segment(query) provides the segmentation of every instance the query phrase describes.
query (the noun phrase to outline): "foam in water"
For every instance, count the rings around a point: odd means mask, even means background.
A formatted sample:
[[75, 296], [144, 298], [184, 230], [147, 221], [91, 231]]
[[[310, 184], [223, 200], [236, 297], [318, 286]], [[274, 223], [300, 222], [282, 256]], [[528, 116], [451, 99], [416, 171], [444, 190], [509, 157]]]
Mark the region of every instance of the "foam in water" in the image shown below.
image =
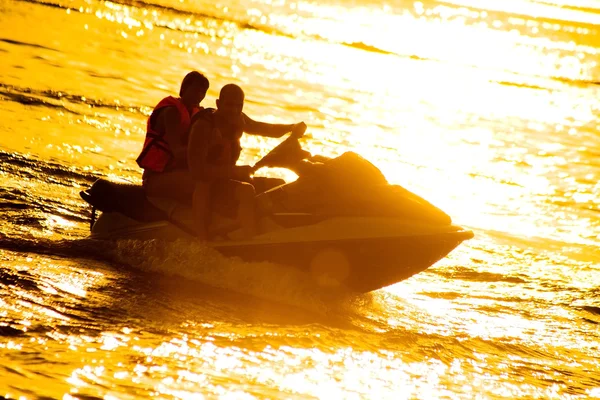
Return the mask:
[[267, 262], [246, 262], [237, 257], [226, 257], [205, 243], [180, 240], [173, 242], [154, 240], [145, 241], [131, 240], [108, 241], [89, 239], [59, 241], [40, 238], [13, 237], [0, 234], [0, 248], [19, 252], [91, 259], [129, 267], [142, 272], [182, 278], [212, 287], [228, 290], [283, 304], [286, 304], [323, 315], [330, 315], [334, 313], [352, 314], [373, 300], [371, 294], [357, 294], [343, 287], [322, 287], [306, 273], [293, 267]]
[[165, 242], [156, 240], [146, 241], [124, 240], [117, 242], [116, 261], [146, 272], [155, 272], [171, 276], [177, 276], [208, 285], [254, 296], [279, 303], [283, 303], [323, 314], [352, 301], [354, 294], [342, 288], [321, 288], [304, 272], [292, 267], [266, 262], [246, 262], [236, 257], [226, 257], [206, 244], [186, 241]]

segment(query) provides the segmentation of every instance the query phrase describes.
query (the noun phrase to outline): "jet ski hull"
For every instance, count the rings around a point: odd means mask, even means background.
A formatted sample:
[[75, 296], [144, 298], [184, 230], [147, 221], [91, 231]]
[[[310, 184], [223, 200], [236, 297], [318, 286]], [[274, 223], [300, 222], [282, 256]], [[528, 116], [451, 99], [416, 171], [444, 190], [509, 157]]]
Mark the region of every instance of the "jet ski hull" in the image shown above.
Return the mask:
[[[447, 255], [462, 242], [473, 237], [473, 233], [455, 225], [439, 226], [385, 218], [340, 217], [314, 221], [308, 225], [304, 220], [298, 226], [267, 233], [250, 240], [224, 240], [207, 242], [207, 244], [227, 257], [237, 257], [248, 262], [268, 262], [296, 267], [308, 273], [318, 285], [334, 287], [342, 285], [355, 292], [369, 292], [404, 280], [425, 270]], [[176, 226], [165, 221], [146, 223], [140, 223], [117, 213], [103, 213], [93, 226], [91, 237], [96, 239], [171, 240], [181, 239], [192, 241], [196, 239]], [[299, 216], [284, 217], [288, 219], [303, 219]], [[283, 216], [277, 221], [282, 222]]]
[[356, 292], [367, 292], [379, 289], [407, 279], [425, 270], [447, 255], [463, 241], [474, 236], [471, 231], [464, 231], [428, 235], [359, 239], [347, 239], [324, 241], [246, 244], [213, 246], [225, 256], [236, 256], [247, 261], [264, 261], [293, 266], [308, 272], [317, 283], [323, 286], [335, 286], [342, 285]]

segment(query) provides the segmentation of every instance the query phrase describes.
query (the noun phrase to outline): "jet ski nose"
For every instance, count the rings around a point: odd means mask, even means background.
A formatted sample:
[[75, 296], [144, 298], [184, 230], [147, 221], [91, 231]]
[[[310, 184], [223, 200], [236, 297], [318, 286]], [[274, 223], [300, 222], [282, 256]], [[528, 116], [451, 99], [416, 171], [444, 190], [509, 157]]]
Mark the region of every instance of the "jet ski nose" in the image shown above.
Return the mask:
[[88, 190], [84, 190], [79, 192], [81, 198], [88, 203], [90, 203], [91, 205], [92, 197], [92, 196], [89, 190], [88, 188]]

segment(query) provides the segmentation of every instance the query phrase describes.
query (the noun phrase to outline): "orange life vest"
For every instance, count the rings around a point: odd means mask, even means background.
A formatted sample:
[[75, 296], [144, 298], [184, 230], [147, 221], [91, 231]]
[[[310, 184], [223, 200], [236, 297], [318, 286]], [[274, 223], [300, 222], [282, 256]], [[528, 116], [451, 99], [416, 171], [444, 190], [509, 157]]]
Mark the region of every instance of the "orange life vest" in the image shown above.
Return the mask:
[[158, 111], [168, 107], [176, 107], [179, 114], [179, 121], [178, 134], [182, 144], [187, 145], [191, 117], [197, 113], [201, 108], [194, 108], [191, 116], [181, 99], [170, 96], [161, 100], [154, 109], [147, 122], [147, 131], [142, 151], [136, 160], [137, 164], [143, 169], [158, 172], [163, 172], [169, 168], [173, 160], [174, 156], [167, 141], [164, 138], [166, 132], [160, 130], [154, 127], [154, 118], [158, 113]]

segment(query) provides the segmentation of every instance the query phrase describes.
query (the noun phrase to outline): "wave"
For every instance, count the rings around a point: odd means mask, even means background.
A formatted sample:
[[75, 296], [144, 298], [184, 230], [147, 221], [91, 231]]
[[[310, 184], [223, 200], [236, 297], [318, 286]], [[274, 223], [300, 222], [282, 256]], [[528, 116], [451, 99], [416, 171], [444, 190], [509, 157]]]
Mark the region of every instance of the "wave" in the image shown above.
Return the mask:
[[42, 0], [16, 0], [28, 3], [32, 3], [42, 5], [49, 7], [63, 9], [71, 9], [74, 7], [69, 7], [59, 4]]
[[600, 315], [600, 307], [592, 306], [582, 306], [581, 309], [582, 309], [589, 312], [593, 314]]
[[[241, 29], [256, 30], [267, 34], [293, 38], [298, 37], [276, 27], [263, 24], [256, 24], [249, 20], [238, 19], [210, 13], [159, 4], [150, 1], [138, 0], [115, 0], [113, 3], [136, 8], [157, 10], [167, 13], [200, 19], [207, 19], [236, 25]], [[337, 44], [358, 50], [373, 53], [389, 55], [421, 61], [429, 61], [447, 63], [448, 60], [426, 57], [416, 54], [404, 54], [384, 49], [375, 45], [359, 41], [355, 42], [333, 41], [328, 38], [316, 35], [304, 35], [303, 37], [314, 40]], [[219, 30], [208, 31], [192, 24], [179, 24], [172, 21], [157, 21], [152, 22], [155, 27], [187, 33], [195, 33], [205, 35], [216, 35]], [[533, 74], [525, 74], [509, 71], [519, 76], [552, 80], [570, 85], [584, 87], [594, 85], [600, 85], [600, 81], [554, 76], [542, 76]], [[145, 107], [133, 106], [125, 107], [97, 100], [88, 100], [84, 102], [91, 106], [124, 109], [134, 112], [142, 112], [147, 115], [150, 111]], [[497, 81], [500, 85], [523, 87], [538, 90], [550, 90], [543, 85], [524, 83], [520, 81]], [[36, 0], [18, 0], [25, 2], [67, 9], [77, 9], [74, 4], [65, 4]], [[16, 95], [6, 96], [12, 99], [27, 104], [42, 105], [52, 107], [61, 107], [56, 105], [47, 104], [42, 101]], [[560, 21], [549, 18], [542, 18], [543, 20], [582, 25], [588, 24], [584, 22]], [[85, 12], [93, 12], [88, 3], [82, 3], [86, 8]], [[74, 101], [84, 96], [68, 97], [68, 95], [64, 97]], [[469, 9], [477, 10], [484, 9], [474, 6], [465, 6]], [[507, 14], [504, 10], [498, 10], [489, 13]], [[35, 44], [18, 42], [19, 44], [31, 46], [39, 46]], [[464, 64], [465, 67], [477, 68], [477, 65]], [[116, 76], [108, 76], [105, 78], [116, 79], [123, 79]], [[442, 2], [444, 4], [455, 5], [451, 2]], [[90, 75], [94, 76], [97, 72], [91, 71]], [[8, 39], [0, 39], [5, 41], [14, 42]], [[74, 111], [66, 109], [69, 113]], [[524, 14], [523, 17], [530, 18]]]
[[551, 77], [551, 79], [564, 83], [575, 86], [583, 87], [600, 85], [600, 81], [581, 79], [575, 79], [564, 77]]
[[[236, 22], [229, 19], [222, 17], [217, 16], [213, 14], [209, 14], [197, 11], [187, 10], [155, 3], [151, 2], [147, 2], [142, 0], [114, 0], [113, 3], [137, 8], [153, 8], [151, 9], [166, 11], [170, 13], [184, 15], [188, 16], [191, 15], [195, 17], [211, 19], [230, 22]], [[24, 0], [27, 1], [32, 1], [30, 0]]]
[[[490, 21], [498, 18], [504, 20], [506, 17], [515, 18], [521, 18], [527, 20], [534, 20], [537, 22], [547, 22], [553, 24], [557, 24], [568, 25], [576, 27], [586, 27], [593, 31], [596, 30], [597, 25], [592, 21], [568, 19], [567, 13], [563, 19], [562, 16], [558, 17], [549, 16], [542, 13], [534, 13], [520, 12], [510, 9], [506, 10], [500, 9], [496, 9], [494, 6], [488, 7], [485, 2], [480, 2], [481, 6], [477, 5], [467, 5], [460, 3], [459, 5], [451, 0], [437, 0], [438, 4], [454, 7], [460, 7], [465, 10], [477, 12], [478, 11], [486, 11]], [[558, 9], [597, 13], [594, 9], [586, 8], [582, 8], [575, 6], [558, 6], [554, 4], [550, 4]]]
[[21, 93], [17, 93], [10, 91], [0, 89], [0, 96], [11, 101], [30, 106], [37, 106], [49, 108], [56, 109], [77, 115], [82, 115], [82, 114], [68, 108], [61, 104], [55, 104], [42, 99], [41, 99]]
[[538, 83], [542, 80], [545, 80], [550, 84], [547, 86], [536, 84], [526, 83], [521, 80], [509, 81], [490, 81], [500, 85], [507, 86], [511, 86], [528, 89], [550, 91], [556, 89], [556, 85], [550, 85], [551, 82], [559, 82], [571, 86], [585, 88], [591, 86], [595, 86], [600, 85], [600, 81], [581, 79], [575, 79], [566, 77], [554, 76], [546, 76], [531, 74], [520, 74], [511, 71], [512, 74], [526, 78], [535, 78]]
[[210, 286], [289, 305], [326, 316], [331, 310], [332, 305], [339, 306], [355, 299], [356, 295], [342, 288], [333, 289], [319, 287], [308, 274], [296, 268], [267, 262], [246, 262], [236, 257], [226, 257], [205, 243], [180, 240], [172, 242], [154, 240], [148, 241], [136, 241], [129, 240], [116, 242], [117, 262], [134, 268], [141, 271], [182, 278]]
[[[263, 24], [257, 24], [251, 21], [228, 18], [214, 14], [201, 12], [196, 10], [188, 10], [140, 0], [114, 0], [113, 3], [136, 8], [160, 10], [168, 13], [201, 19], [208, 19], [225, 23], [234, 23], [241, 29], [260, 31], [269, 35], [273, 35], [291, 38], [296, 38], [296, 36], [278, 28]], [[193, 26], [174, 24], [171, 21], [167, 22], [153, 21], [153, 25], [160, 28], [188, 33], [207, 34]], [[338, 44], [364, 51], [382, 54], [397, 55], [397, 53], [389, 51], [361, 42], [337, 42]], [[35, 0], [18, 0], [32, 3], [66, 9], [74, 9], [73, 5], [68, 6], [57, 3]], [[317, 35], [308, 35], [308, 38], [323, 41], [330, 42], [332, 41]], [[419, 57], [414, 55], [409, 57], [419, 59]]]
[[[596, 14], [600, 13], [600, 8], [597, 8], [585, 6], [581, 6], [570, 4], [561, 4], [559, 7], [562, 9], [573, 10]], [[553, 6], [557, 6], [555, 2], [550, 1], [536, 0], [537, 3], [549, 5]]]
[[527, 280], [521, 277], [483, 271], [478, 271], [463, 267], [455, 267], [455, 268], [439, 270], [435, 270], [436, 274], [452, 279], [459, 279], [468, 281], [483, 282], [492, 282], [490, 283], [498, 282], [515, 283], [519, 284], [528, 282]]
[[[169, 12], [169, 13], [189, 16], [193, 16], [194, 18], [207, 19], [229, 23], [234, 23], [242, 29], [258, 30], [268, 34], [273, 34], [281, 36], [294, 37], [281, 30], [265, 25], [256, 25], [248, 21], [239, 20], [202, 12], [195, 10], [187, 10], [140, 0], [115, 0], [114, 3], [139, 8], [150, 8]], [[161, 27], [178, 30], [182, 28], [175, 28], [165, 25], [161, 25]]]
[[522, 88], [538, 90], [550, 90], [550, 88], [519, 82], [503, 81], [495, 81], [495, 83], [505, 86], [512, 86]]
[[[84, 223], [88, 221], [87, 210], [83, 202], [65, 201], [63, 191], [40, 192], [30, 191], [20, 184], [12, 186], [7, 184], [0, 189], [0, 209], [3, 223], [8, 223], [21, 228], [29, 227], [40, 228], [54, 215], [76, 223]], [[76, 167], [66, 165], [56, 162], [40, 160], [34, 157], [0, 150], [0, 172], [16, 182], [41, 181], [68, 188], [75, 188], [92, 183], [102, 175], [84, 171]]]
[[[75, 105], [83, 105], [89, 108], [102, 108], [128, 112], [136, 114], [142, 114], [148, 116], [150, 113], [150, 107], [139, 105], [123, 105], [114, 101], [110, 102], [98, 99], [92, 99], [80, 94], [72, 94], [64, 91], [48, 90], [42, 90], [31, 88], [26, 88], [0, 83], [0, 96], [12, 101], [25, 105], [51, 108], [56, 109], [77, 115], [82, 115], [81, 113], [68, 107], [61, 102], [66, 101]], [[103, 76], [103, 78], [113, 78], [115, 77]]]
[[117, 268], [130, 268], [139, 272], [160, 275], [158, 279], [173, 278], [191, 281], [211, 287], [235, 292], [296, 307], [322, 315], [328, 315], [333, 309], [352, 308], [359, 298], [368, 298], [370, 295], [359, 295], [341, 288], [333, 289], [319, 287], [305, 272], [292, 267], [265, 262], [246, 262], [236, 257], [229, 258], [221, 254], [207, 244], [182, 240], [170, 242], [156, 240], [144, 241], [131, 240], [105, 241], [90, 239], [66, 240], [32, 239], [4, 236], [0, 235], [0, 249], [22, 253], [47, 255], [74, 258], [83, 258], [106, 262]]
[[73, 166], [66, 166], [62, 164], [54, 162], [42, 160], [31, 156], [26, 156], [22, 154], [9, 152], [0, 150], [0, 172], [4, 172], [14, 176], [26, 178], [38, 178], [43, 175], [45, 180], [51, 179], [52, 183], [62, 185], [73, 186], [73, 184], [86, 183], [93, 183], [100, 175], [85, 172]]
[[118, 258], [117, 253], [117, 249], [113, 243], [108, 241], [101, 241], [90, 239], [63, 240], [39, 239], [29, 239], [21, 237], [12, 237], [0, 233], [0, 249], [6, 250], [19, 253], [47, 255], [75, 258], [87, 258], [100, 261], [114, 261]]
[[[288, 37], [295, 37], [284, 31], [264, 24], [259, 25], [255, 24], [250, 21], [239, 20], [225, 17], [215, 14], [206, 13], [195, 10], [188, 10], [140, 0], [114, 0], [112, 3], [136, 8], [157, 10], [177, 15], [181, 15], [201, 19], [208, 19], [225, 23], [234, 23], [241, 29], [257, 30], [269, 34]], [[204, 34], [193, 27], [188, 27], [179, 25], [175, 25], [170, 22], [163, 23], [155, 20], [152, 25], [165, 29], [191, 33], [195, 33]], [[58, 3], [36, 0], [18, 0], [24, 2], [37, 4], [62, 9], [77, 9], [72, 5], [65, 5]], [[90, 4], [86, 4], [86, 11]]]
[[36, 48], [54, 51], [59, 51], [56, 49], [52, 48], [41, 45], [30, 43], [13, 40], [12, 39], [0, 38], [0, 42], [8, 43], [9, 44], [23, 46]]
[[18, 189], [9, 189], [0, 189], [0, 212], [2, 216], [3, 224], [11, 223], [22, 228], [29, 227], [38, 228], [43, 227], [44, 223], [48, 220], [49, 216], [60, 217], [72, 222], [85, 223], [89, 221], [89, 218], [83, 210], [84, 205], [74, 204], [67, 204], [61, 199], [54, 199], [34, 196]]
[[375, 46], [369, 45], [362, 42], [350, 42], [352, 43], [345, 42], [341, 42], [342, 45], [362, 50], [376, 53], [394, 55], [398, 55], [397, 53], [384, 50]]

